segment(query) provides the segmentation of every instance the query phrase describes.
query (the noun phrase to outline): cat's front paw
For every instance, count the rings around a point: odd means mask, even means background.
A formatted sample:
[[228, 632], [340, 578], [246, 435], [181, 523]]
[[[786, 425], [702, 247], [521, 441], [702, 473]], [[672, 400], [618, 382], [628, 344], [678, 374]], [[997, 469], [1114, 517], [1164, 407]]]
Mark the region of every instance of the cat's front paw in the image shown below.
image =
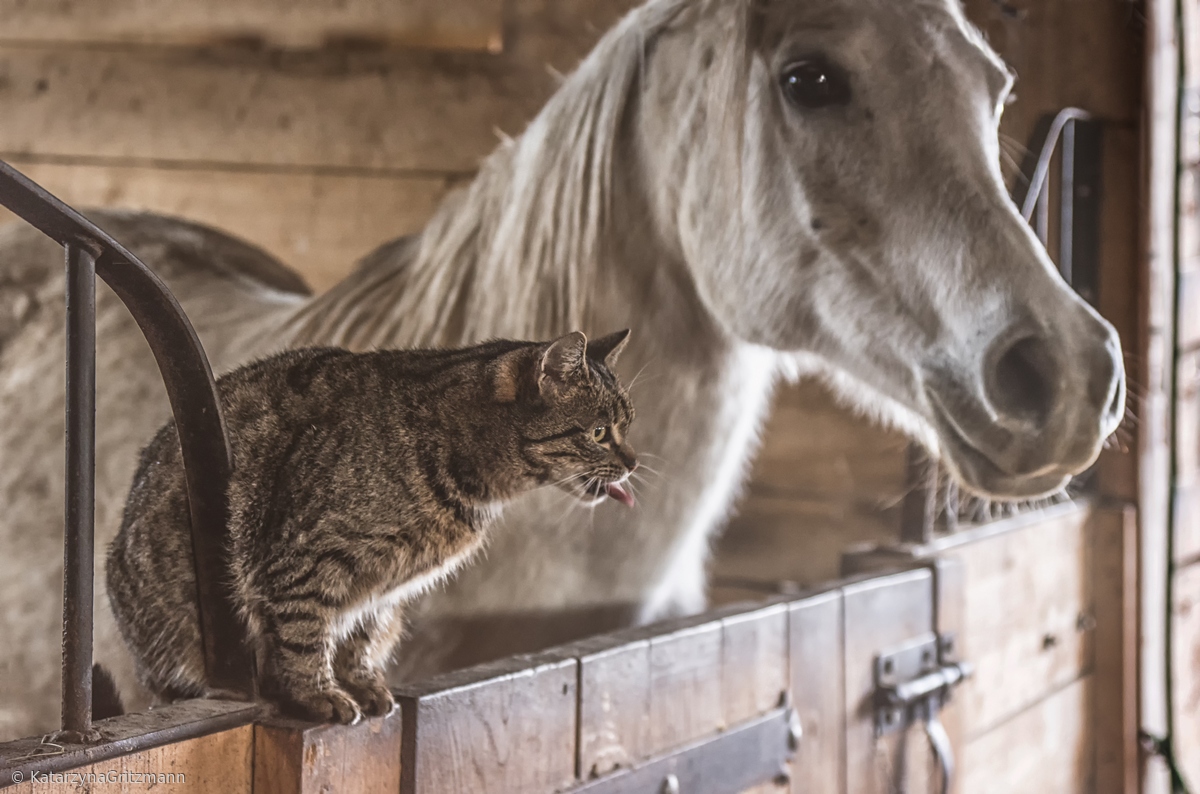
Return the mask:
[[354, 724], [362, 720], [362, 713], [355, 698], [340, 688], [333, 688], [301, 696], [291, 695], [285, 705], [285, 709], [305, 719], [320, 722], [342, 724]]
[[395, 700], [389, 688], [381, 682], [356, 682], [352, 684], [346, 683], [347, 689], [352, 693], [360, 708], [363, 715], [369, 717], [387, 716], [396, 708]]

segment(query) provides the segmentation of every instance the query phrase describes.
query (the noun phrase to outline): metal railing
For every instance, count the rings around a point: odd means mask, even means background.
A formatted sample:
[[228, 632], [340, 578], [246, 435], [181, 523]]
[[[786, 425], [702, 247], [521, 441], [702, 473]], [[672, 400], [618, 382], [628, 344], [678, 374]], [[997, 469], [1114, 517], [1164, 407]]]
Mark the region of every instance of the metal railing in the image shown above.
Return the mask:
[[[1036, 124], [1013, 191], [1013, 200], [1049, 252], [1053, 230], [1057, 232], [1057, 255], [1052, 255], [1063, 278], [1086, 300], [1095, 305], [1098, 292], [1099, 252], [1099, 223], [1102, 123], [1083, 110], [1068, 107], [1055, 114], [1046, 114]], [[902, 507], [901, 542], [919, 544], [927, 543], [937, 530], [954, 532], [966, 505], [956, 485], [918, 444], [909, 444], [906, 465], [906, 494]], [[1058, 208], [1057, 219], [1051, 217], [1051, 168], [1055, 153], [1059, 153]]]
[[62, 729], [58, 741], [84, 743], [98, 738], [91, 725], [94, 558], [96, 276], [100, 277], [124, 303], [147, 340], [160, 370], [177, 427], [185, 473], [190, 514], [200, 619], [208, 680], [217, 688], [252, 693], [253, 673], [241, 625], [234, 610], [223, 571], [227, 534], [227, 488], [231, 467], [231, 455], [211, 366], [190, 321], [165, 284], [141, 261], [94, 224], [4, 162], [0, 161], [0, 203], [64, 247], [66, 266], [66, 452], [62, 690]]

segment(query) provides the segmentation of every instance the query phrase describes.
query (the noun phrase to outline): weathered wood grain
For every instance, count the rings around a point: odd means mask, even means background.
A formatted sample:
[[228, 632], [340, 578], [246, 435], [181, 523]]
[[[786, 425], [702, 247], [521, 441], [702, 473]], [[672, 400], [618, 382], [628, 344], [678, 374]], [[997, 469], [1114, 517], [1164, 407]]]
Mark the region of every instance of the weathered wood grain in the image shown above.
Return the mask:
[[398, 692], [403, 714], [402, 769], [401, 791], [405, 794], [446, 791], [461, 794], [524, 794], [555, 791], [575, 782], [577, 660], [556, 652], [538, 656], [519, 656], [438, 677]]
[[789, 686], [789, 610], [787, 604], [774, 604], [722, 618], [721, 666], [724, 725], [728, 727], [764, 714], [778, 707]]
[[1137, 634], [1137, 604], [1138, 600], [1136, 511], [1133, 507], [1121, 508], [1102, 507], [1096, 511], [1088, 525], [1088, 531], [1093, 537], [1093, 612], [1095, 619], [1094, 658], [1094, 727], [1096, 747], [1096, 794], [1134, 794], [1138, 791]]
[[708, 621], [702, 620], [695, 625], [688, 625], [663, 633], [656, 633], [650, 637], [650, 707], [646, 749], [649, 754], [656, 755], [694, 740], [714, 734], [724, 726], [724, 701], [722, 691], [722, 625], [719, 619]]
[[872, 711], [874, 684], [874, 660], [882, 652], [931, 634], [934, 628], [934, 597], [931, 572], [926, 568], [869, 579], [843, 587], [846, 739], [845, 750], [846, 794], [889, 794], [897, 786], [914, 794], [934, 791], [935, 779], [929, 752], [919, 725], [880, 739], [875, 738]]
[[254, 727], [254, 794], [318, 794], [349, 789], [366, 794], [395, 794], [400, 789], [401, 716], [398, 711], [385, 718], [370, 719], [353, 726], [317, 725], [273, 718]]
[[[300, 272], [317, 291], [333, 285], [351, 271], [358, 259], [385, 241], [420, 230], [454, 183], [452, 179], [429, 177], [352, 176], [140, 167], [47, 164], [16, 159], [11, 164], [71, 205], [83, 209], [98, 207], [153, 211], [205, 223], [255, 243]], [[0, 223], [16, 220], [9, 212], [0, 209]]]
[[1093, 725], [1090, 715], [1095, 686], [1092, 676], [1072, 683], [970, 741], [962, 752], [962, 777], [959, 790], [971, 794], [1010, 794], [1040, 792], [1059, 794], [1092, 794], [1095, 790]]
[[801, 722], [803, 733], [792, 767], [792, 793], [826, 792], [840, 794], [845, 790], [844, 750], [846, 739], [842, 595], [839, 589], [795, 601], [788, 607], [791, 699]]
[[586, 780], [606, 774], [620, 768], [627, 768], [648, 757], [651, 688], [649, 639], [624, 640], [605, 637], [571, 646], [579, 665], [579, 777]]
[[1048, 521], [1026, 516], [1014, 529], [946, 552], [962, 565], [966, 584], [963, 630], [960, 640], [960, 656], [975, 665], [975, 675], [960, 686], [957, 693], [966, 737], [975, 737], [1079, 677], [1092, 661], [1092, 588], [1091, 535], [1087, 527], [1091, 509], [1083, 506], [1056, 512]]
[[1173, 651], [1175, 750], [1189, 781], [1200, 781], [1200, 565], [1193, 564], [1176, 572], [1174, 585], [1175, 601], [1172, 617], [1173, 623], [1172, 651]]
[[1200, 481], [1192, 484], [1176, 487], [1173, 498], [1176, 499], [1173, 553], [1177, 564], [1186, 564], [1200, 560]]
[[209, 0], [199, 3], [182, 0], [113, 0], [67, 3], [29, 3], [18, 0], [1, 0], [2, 38], [68, 44], [91, 43], [210, 44], [232, 39], [259, 38], [271, 44], [292, 47], [313, 47], [342, 39], [426, 47], [445, 47], [498, 51], [502, 45], [502, 0], [343, 0], [335, 4], [318, 0], [260, 0], [250, 3], [239, 0]]
[[[1139, 188], [1141, 231], [1139, 278], [1136, 291], [1139, 312], [1132, 380], [1141, 386], [1137, 426], [1139, 538], [1139, 579], [1148, 584], [1141, 588], [1139, 623], [1139, 720], [1143, 729], [1161, 735], [1166, 727], [1166, 621], [1165, 587], [1147, 585], [1159, 581], [1169, 564], [1168, 543], [1170, 496], [1171, 415], [1170, 370], [1173, 360], [1176, 205], [1174, 201], [1177, 173], [1177, 123], [1180, 52], [1174, 4], [1161, 0], [1146, 3], [1144, 76], [1146, 87], [1142, 127], [1147, 132], [1141, 146], [1142, 178]], [[1150, 762], [1142, 781], [1143, 794], [1160, 794], [1170, 789], [1161, 764]]]
[[1175, 452], [1176, 466], [1176, 483], [1184, 486], [1200, 483], [1200, 351], [1180, 355], [1177, 363], [1176, 376], [1177, 399], [1175, 424], [1176, 444]]
[[142, 751], [62, 772], [53, 773], [44, 778], [31, 778], [6, 790], [18, 794], [75, 794], [79, 792], [133, 792], [163, 790], [188, 794], [218, 791], [233, 794], [250, 794], [253, 790], [253, 725], [241, 727]]
[[27, 155], [86, 158], [101, 164], [154, 164], [166, 161], [201, 166], [214, 164], [333, 169], [468, 173], [499, 143], [495, 130], [519, 134], [556, 87], [543, 65], [483, 55], [361, 52], [284, 56], [256, 53], [162, 49], [62, 49], [57, 47], [0, 45], [0, 103], [5, 109], [5, 123], [0, 126], [0, 151], [4, 156]]

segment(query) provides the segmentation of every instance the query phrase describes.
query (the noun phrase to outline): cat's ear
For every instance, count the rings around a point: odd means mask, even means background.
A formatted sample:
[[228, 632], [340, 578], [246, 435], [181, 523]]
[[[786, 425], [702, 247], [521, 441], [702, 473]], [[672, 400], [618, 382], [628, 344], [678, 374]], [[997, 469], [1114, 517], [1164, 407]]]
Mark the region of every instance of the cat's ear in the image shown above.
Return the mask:
[[576, 331], [566, 335], [552, 342], [542, 355], [538, 373], [538, 389], [544, 394], [549, 389], [563, 385], [574, 375], [586, 366], [585, 359], [587, 344], [586, 336], [581, 332]]
[[611, 369], [615, 366], [617, 359], [627, 343], [630, 335], [630, 329], [625, 329], [591, 341], [587, 342], [587, 356], [593, 360], [603, 362], [607, 368]]

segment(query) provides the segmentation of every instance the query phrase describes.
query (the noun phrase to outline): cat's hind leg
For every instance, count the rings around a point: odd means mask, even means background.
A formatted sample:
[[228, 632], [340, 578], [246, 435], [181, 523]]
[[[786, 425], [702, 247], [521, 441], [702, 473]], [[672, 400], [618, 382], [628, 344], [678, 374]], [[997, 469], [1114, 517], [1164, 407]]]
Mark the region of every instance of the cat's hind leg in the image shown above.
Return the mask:
[[334, 673], [340, 684], [353, 695], [365, 716], [381, 716], [391, 713], [395, 707], [395, 701], [386, 681], [386, 666], [403, 633], [403, 614], [399, 604], [376, 610], [362, 620], [341, 642], [334, 663]]

